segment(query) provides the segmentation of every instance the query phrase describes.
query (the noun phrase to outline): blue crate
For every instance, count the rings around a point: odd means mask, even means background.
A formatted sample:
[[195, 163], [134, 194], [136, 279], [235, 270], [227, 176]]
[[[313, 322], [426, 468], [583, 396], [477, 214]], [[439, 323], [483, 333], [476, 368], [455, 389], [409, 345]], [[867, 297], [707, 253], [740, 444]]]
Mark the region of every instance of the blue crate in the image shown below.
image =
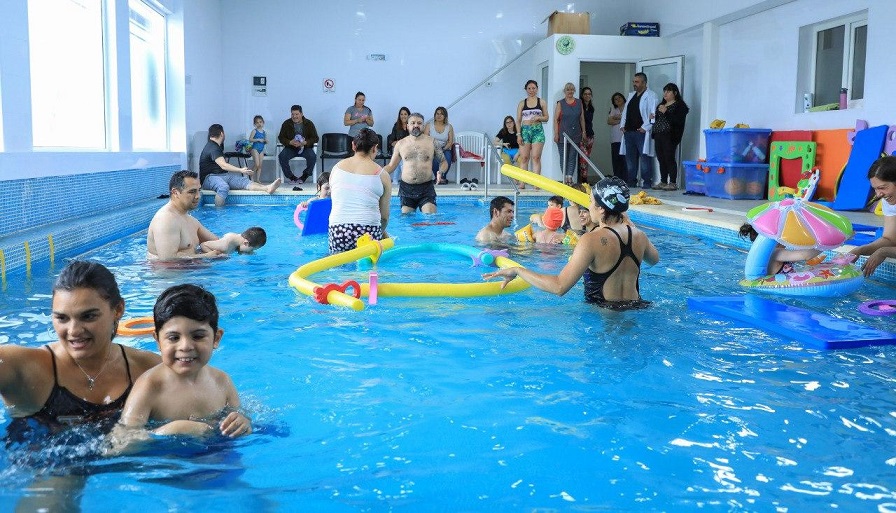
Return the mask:
[[705, 175], [706, 194], [709, 196], [728, 199], [748, 199], [755, 200], [765, 198], [767, 190], [768, 172], [769, 166], [765, 164], [731, 163], [724, 162], [706, 162], [701, 165], [708, 167], [708, 171]]
[[768, 163], [768, 156], [769, 140], [772, 130], [759, 128], [728, 128], [724, 129], [704, 129], [706, 145], [706, 162], [760, 163]]
[[704, 162], [688, 161], [684, 161], [685, 178], [684, 182], [686, 192], [689, 192], [699, 194], [706, 194], [706, 173], [704, 171]]

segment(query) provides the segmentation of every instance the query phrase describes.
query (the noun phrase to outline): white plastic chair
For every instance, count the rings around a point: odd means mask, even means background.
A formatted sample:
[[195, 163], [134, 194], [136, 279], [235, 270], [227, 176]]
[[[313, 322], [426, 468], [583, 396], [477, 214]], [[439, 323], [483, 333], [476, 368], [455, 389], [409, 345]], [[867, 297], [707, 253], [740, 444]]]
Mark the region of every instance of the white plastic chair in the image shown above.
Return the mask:
[[[455, 134], [454, 159], [457, 166], [456, 171], [456, 183], [460, 184], [463, 163], [476, 163], [480, 165], [480, 173], [483, 183], [489, 179], [490, 175], [490, 164], [488, 152], [489, 150], [485, 134], [478, 132], [459, 132]], [[468, 152], [474, 154], [479, 157], [463, 157], [463, 152]]]

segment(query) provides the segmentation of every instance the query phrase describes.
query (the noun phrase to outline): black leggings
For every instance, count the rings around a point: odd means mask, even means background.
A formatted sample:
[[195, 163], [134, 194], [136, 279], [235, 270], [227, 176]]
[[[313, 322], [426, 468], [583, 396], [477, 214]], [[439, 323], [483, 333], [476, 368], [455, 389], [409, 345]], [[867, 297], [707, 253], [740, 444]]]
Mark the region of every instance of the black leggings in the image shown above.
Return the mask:
[[677, 170], [676, 155], [678, 144], [672, 141], [672, 136], [670, 132], [655, 133], [654, 138], [656, 154], [659, 164], [661, 179], [661, 183], [677, 183]]

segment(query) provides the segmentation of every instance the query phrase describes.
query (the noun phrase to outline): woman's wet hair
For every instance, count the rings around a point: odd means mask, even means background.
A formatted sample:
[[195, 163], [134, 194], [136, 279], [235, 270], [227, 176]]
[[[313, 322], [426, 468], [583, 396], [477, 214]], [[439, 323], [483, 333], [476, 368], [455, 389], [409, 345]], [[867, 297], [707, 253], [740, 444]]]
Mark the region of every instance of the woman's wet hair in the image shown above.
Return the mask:
[[375, 146], [379, 144], [379, 139], [378, 135], [374, 130], [367, 128], [362, 128], [353, 140], [356, 152], [369, 153]]
[[71, 291], [81, 288], [86, 288], [94, 290], [114, 308], [124, 302], [114, 275], [107, 268], [100, 263], [80, 260], [74, 260], [64, 267], [57, 278], [52, 288], [54, 295], [57, 290]]
[[199, 286], [191, 284], [183, 284], [170, 287], [164, 291], [157, 299], [153, 309], [153, 314], [155, 330], [157, 335], [166, 323], [174, 317], [185, 317], [198, 322], [207, 322], [212, 329], [217, 331], [219, 314], [214, 295]]
[[752, 243], [758, 236], [758, 232], [749, 223], [745, 223], [740, 226], [738, 233], [740, 237], [744, 239], [749, 239]]
[[868, 174], [869, 179], [873, 177], [883, 181], [892, 182], [896, 182], [896, 156], [883, 156], [874, 162], [869, 169]]

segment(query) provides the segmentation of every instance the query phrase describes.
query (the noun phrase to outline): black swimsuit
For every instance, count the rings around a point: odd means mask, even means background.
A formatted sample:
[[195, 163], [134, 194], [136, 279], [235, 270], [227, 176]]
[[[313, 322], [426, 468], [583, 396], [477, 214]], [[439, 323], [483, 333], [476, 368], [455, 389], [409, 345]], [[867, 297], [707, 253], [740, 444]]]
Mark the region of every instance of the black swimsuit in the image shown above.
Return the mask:
[[120, 417], [124, 404], [133, 386], [128, 360], [123, 346], [116, 344], [120, 349], [125, 363], [128, 380], [128, 386], [119, 398], [107, 404], [95, 404], [78, 397], [58, 383], [57, 367], [55, 355], [49, 347], [45, 346], [51, 355], [54, 377], [54, 385], [42, 409], [32, 415], [12, 419], [7, 429], [7, 441], [19, 441], [30, 439], [37, 430], [49, 432], [51, 434], [59, 432], [70, 426], [85, 424], [93, 424], [103, 432], [109, 432]]
[[594, 272], [587, 268], [584, 274], [584, 288], [586, 301], [608, 309], [621, 310], [644, 308], [651, 303], [641, 299], [633, 300], [609, 301], [605, 299], [603, 292], [604, 285], [609, 278], [618, 268], [626, 257], [631, 258], [639, 267], [638, 277], [636, 277], [636, 290], [640, 291], [638, 280], [640, 272], [640, 262], [631, 248], [632, 234], [631, 226], [627, 226], [629, 243], [624, 243], [621, 237], [615, 230], [608, 228], [619, 239], [620, 251], [619, 258], [613, 267], [608, 271], [601, 273]]

